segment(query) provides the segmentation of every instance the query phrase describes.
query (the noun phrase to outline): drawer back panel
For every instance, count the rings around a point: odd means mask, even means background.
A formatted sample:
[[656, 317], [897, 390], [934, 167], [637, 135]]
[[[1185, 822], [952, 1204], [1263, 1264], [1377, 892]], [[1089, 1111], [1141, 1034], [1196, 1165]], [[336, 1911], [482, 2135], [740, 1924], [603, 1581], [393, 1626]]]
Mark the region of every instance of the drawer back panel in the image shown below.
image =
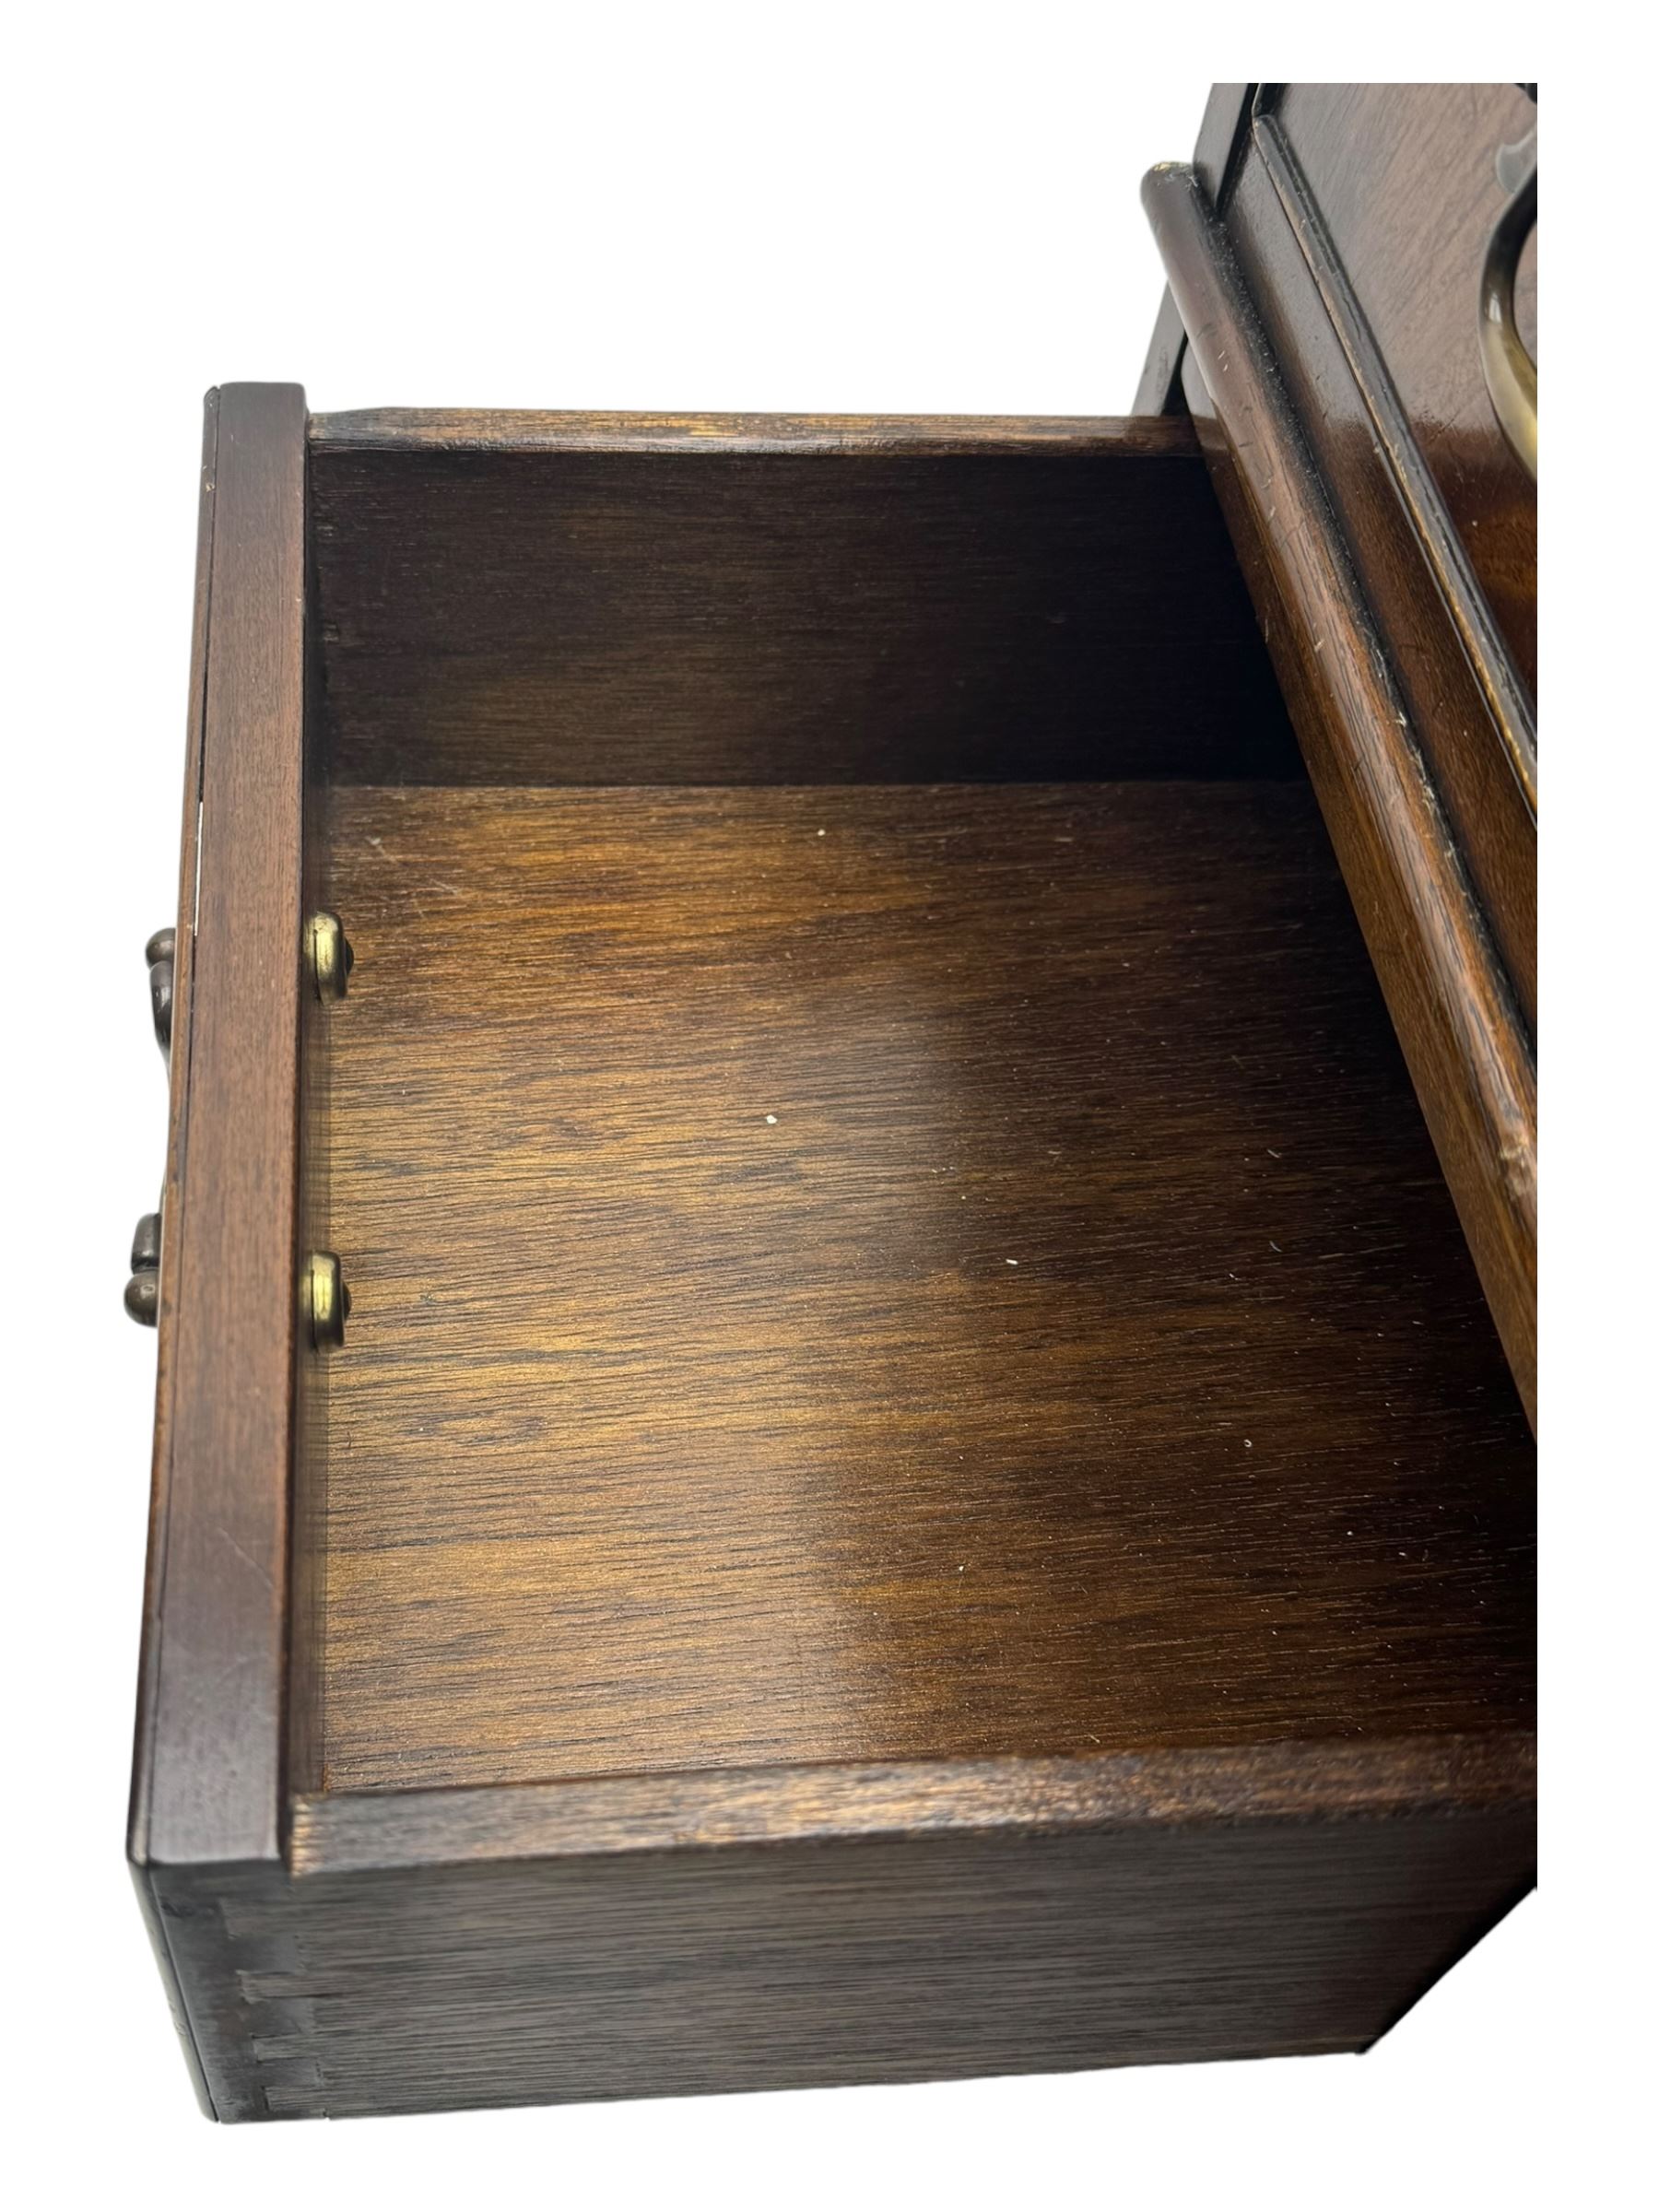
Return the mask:
[[637, 783], [868, 782], [1299, 772], [1294, 742], [1192, 433], [1177, 422], [1099, 426], [1034, 452], [863, 441], [846, 450], [735, 451], [709, 438], [661, 452], [642, 434], [615, 448], [386, 446], [325, 419], [311, 448], [312, 542], [323, 700], [335, 780], [349, 782]]

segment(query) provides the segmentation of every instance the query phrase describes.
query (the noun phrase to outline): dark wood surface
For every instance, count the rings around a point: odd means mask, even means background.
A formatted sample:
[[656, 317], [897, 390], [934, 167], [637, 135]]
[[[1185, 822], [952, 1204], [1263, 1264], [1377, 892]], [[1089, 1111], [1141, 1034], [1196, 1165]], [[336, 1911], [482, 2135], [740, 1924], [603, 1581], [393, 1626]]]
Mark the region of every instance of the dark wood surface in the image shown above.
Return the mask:
[[[1391, 371], [1298, 161], [1277, 104], [1262, 104], [1228, 205], [1225, 227], [1262, 318], [1262, 326], [1374, 622], [1387, 641], [1404, 711], [1524, 1021], [1532, 1022], [1535, 1002], [1535, 742], [1532, 700], [1466, 554], [1453, 515], [1395, 392]], [[1535, 583], [1529, 485], [1522, 475], [1528, 512], [1524, 549], [1490, 508], [1471, 534], [1511, 543]], [[1418, 226], [1435, 227], [1442, 187], [1438, 171], [1417, 169]], [[1395, 252], [1406, 265], [1432, 267], [1415, 235], [1398, 236]], [[1465, 291], [1444, 273], [1426, 289], [1461, 303], [1474, 327]], [[1490, 443], [1502, 451], [1502, 467], [1521, 475], [1488, 409]]]
[[1396, 660], [1362, 592], [1230, 246], [1191, 170], [1171, 164], [1147, 178], [1146, 200], [1189, 335], [1185, 387], [1326, 819], [1518, 1386], [1530, 1409], [1535, 1386], [1536, 1097], [1531, 1042], [1423, 760]]
[[424, 416], [397, 440], [384, 416], [347, 435], [328, 417], [312, 437], [311, 473], [324, 701], [338, 781], [376, 782], [809, 782], [1296, 771], [1295, 746], [1187, 425], [1082, 425], [1072, 441], [918, 423], [877, 437], [748, 421], [696, 434], [649, 418], [536, 418], [517, 431], [500, 418]]
[[954, 1834], [1030, 1835], [1146, 1826], [1423, 1818], [1514, 1812], [1530, 1808], [1535, 1783], [1535, 1738], [1520, 1727], [1469, 1735], [1277, 1740], [1220, 1749], [1159, 1749], [1128, 1753], [766, 1767], [588, 1777], [516, 1786], [331, 1792], [300, 1796], [294, 1804], [288, 1863], [299, 1878], [674, 1849]]
[[[323, 1647], [325, 1555], [322, 1518], [332, 1350], [319, 1350], [302, 1325], [295, 1360], [294, 1464], [313, 1469], [313, 1479], [291, 1485], [289, 1632], [283, 1755], [288, 1792], [294, 1794], [318, 1786], [322, 1771], [320, 1654]], [[297, 1100], [299, 1252], [331, 1252], [335, 1235], [330, 1193], [327, 1104], [333, 1061], [329, 1030], [339, 1002], [320, 996], [310, 975], [301, 975], [300, 1048]], [[304, 917], [338, 909], [331, 876], [326, 826], [330, 794], [314, 562], [308, 559], [306, 582], [305, 739], [300, 914]]]
[[1526, 1711], [1529, 1441], [1306, 785], [1250, 783], [701, 791], [336, 790], [329, 868], [359, 960], [330, 1027], [333, 1226], [355, 1293], [349, 1353], [333, 1368], [328, 1412], [324, 1785], [392, 1788], [781, 1760], [975, 1756], [1514, 1724]]
[[[160, 1208], [163, 1224], [182, 1221], [194, 930], [182, 924], [195, 913], [209, 608], [213, 561], [220, 394], [215, 388], [205, 398], [182, 815], [172, 1004], [170, 1012], [168, 1134]], [[129, 1834], [135, 1853], [148, 1827], [149, 1797], [172, 1450], [173, 1366], [177, 1339], [176, 1235], [163, 1242], [158, 1284], [157, 1381], [135, 1750], [129, 1812]]]
[[1181, 368], [1186, 335], [1176, 303], [1167, 288], [1160, 300], [1147, 352], [1135, 395], [1135, 414], [1141, 417], [1157, 416], [1183, 420], [1187, 412], [1181, 386]]
[[[1236, 152], [1247, 143], [1255, 84], [1213, 84], [1196, 137], [1192, 164], [1213, 205], [1222, 205]], [[1166, 287], [1159, 310], [1132, 411], [1135, 417], [1163, 416], [1184, 419], [1187, 414], [1182, 378], [1186, 335], [1175, 300]]]
[[1158, 1781], [1127, 1817], [1055, 1830], [1023, 1824], [688, 1849], [651, 1849], [307, 1877], [288, 1884], [231, 1869], [210, 1893], [189, 1873], [167, 1883], [167, 1899], [202, 2006], [220, 2112], [233, 2120], [882, 2081], [1361, 2047], [1382, 2031], [1529, 1884], [1532, 1847], [1530, 1778], [1520, 1757], [1507, 1777], [1456, 1782], [1450, 1803], [1409, 1806], [1391, 1783], [1378, 1790], [1337, 1750], [1318, 1811], [1194, 1820], [1159, 1813]]
[[[373, 415], [311, 425], [312, 564], [303, 563], [299, 394], [229, 388], [209, 427], [193, 755], [182, 909], [179, 1064], [162, 1281], [162, 1404], [133, 1838], [147, 1912], [211, 2111], [233, 2120], [1362, 2047], [1528, 1886], [1532, 1858], [1529, 1446], [1187, 426]], [[340, 1250], [356, 1300], [344, 1349], [322, 1360], [295, 1341], [295, 1243]], [[359, 955], [343, 1004], [299, 994], [300, 918], [335, 906]], [[697, 474], [722, 528], [700, 535], [677, 470]], [[727, 784], [664, 786], [688, 759]]]
[[1164, 457], [1195, 452], [1190, 429], [1182, 422], [1105, 417], [809, 415], [392, 408], [315, 414], [310, 419], [308, 437], [317, 453], [446, 452], [779, 454], [943, 457], [975, 454]]
[[[1519, 84], [1292, 84], [1280, 88], [1277, 117], [1382, 359], [1414, 438], [1442, 491], [1448, 514], [1527, 686], [1536, 689], [1536, 502], [1533, 482], [1499, 432], [1480, 366], [1477, 336], [1477, 278], [1488, 238], [1511, 194], [1498, 176], [1497, 154], [1535, 129], [1537, 109]], [[1515, 308], [1530, 349], [1536, 354], [1536, 239], [1522, 259]]]
[[[1506, 444], [1484, 385], [1476, 336], [1477, 284], [1487, 238], [1506, 199], [1496, 158], [1525, 134], [1536, 111], [1518, 86], [1217, 86], [1193, 166], [1221, 223], [1371, 614], [1390, 644], [1396, 688], [1476, 899], [1526, 1026], [1535, 1019], [1535, 498], [1531, 481]], [[1152, 338], [1142, 403], [1182, 411], [1182, 346], [1165, 302]], [[1528, 247], [1517, 293], [1522, 324], [1535, 348], [1535, 253]]]
[[138, 1865], [261, 1859], [278, 1853], [295, 1318], [295, 1183], [302, 678], [304, 401], [297, 386], [228, 386], [212, 405], [203, 514], [205, 571], [199, 588], [174, 1007], [171, 1120], [160, 1271], [159, 1357], [153, 1514], [130, 1843]]
[[[199, 2107], [211, 2117], [216, 2103], [191, 2016], [190, 1994], [145, 1859], [148, 1849], [152, 1756], [159, 1667], [168, 1506], [171, 1489], [176, 1278], [171, 1272], [159, 1279], [166, 1298], [158, 1316], [156, 1405], [134, 1752], [128, 1818], [128, 1853], [135, 1890], [159, 1972], [171, 2018]], [[181, 831], [178, 915], [194, 916], [195, 910], [209, 604], [212, 576], [220, 394], [215, 388], [205, 398]], [[161, 1205], [162, 1218], [181, 1219], [194, 930], [175, 926], [173, 996], [170, 1015], [168, 1135]]]

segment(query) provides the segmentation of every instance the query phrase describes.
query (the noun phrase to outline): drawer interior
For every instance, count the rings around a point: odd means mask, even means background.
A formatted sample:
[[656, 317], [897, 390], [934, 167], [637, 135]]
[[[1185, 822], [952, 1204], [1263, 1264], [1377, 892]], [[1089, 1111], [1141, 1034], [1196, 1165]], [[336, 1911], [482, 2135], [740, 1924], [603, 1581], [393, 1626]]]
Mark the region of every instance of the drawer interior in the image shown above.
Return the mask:
[[1530, 1441], [1201, 469], [1178, 425], [1131, 426], [1040, 450], [578, 451], [482, 438], [466, 446], [324, 418], [312, 444], [312, 895], [341, 914], [357, 957], [347, 998], [307, 1018], [306, 1205], [353, 1293], [346, 1343], [305, 1383], [296, 1515], [296, 1782], [309, 1790], [384, 1791], [706, 1768], [1069, 1753], [1500, 1728], [1530, 1712]]

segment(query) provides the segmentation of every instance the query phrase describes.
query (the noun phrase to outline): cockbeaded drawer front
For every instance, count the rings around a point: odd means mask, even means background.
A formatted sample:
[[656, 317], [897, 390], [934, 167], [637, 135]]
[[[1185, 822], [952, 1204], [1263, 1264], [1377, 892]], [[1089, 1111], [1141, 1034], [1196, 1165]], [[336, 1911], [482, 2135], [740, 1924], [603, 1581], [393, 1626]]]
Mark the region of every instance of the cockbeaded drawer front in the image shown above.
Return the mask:
[[1524, 1401], [1535, 1392], [1536, 1236], [1535, 605], [1535, 110], [1527, 86], [1218, 86], [1194, 163], [1154, 170], [1144, 193], [1171, 277], [1173, 312], [1160, 322], [1144, 389], [1197, 428], [1342, 866]]

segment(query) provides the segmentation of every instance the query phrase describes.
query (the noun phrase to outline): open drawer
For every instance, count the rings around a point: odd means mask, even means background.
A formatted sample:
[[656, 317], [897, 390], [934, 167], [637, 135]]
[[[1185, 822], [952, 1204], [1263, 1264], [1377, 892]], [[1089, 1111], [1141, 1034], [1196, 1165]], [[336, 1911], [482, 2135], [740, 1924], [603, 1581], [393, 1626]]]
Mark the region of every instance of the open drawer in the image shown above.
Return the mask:
[[1371, 2041], [1530, 1881], [1531, 1443], [1187, 424], [306, 415], [290, 387], [235, 387], [210, 401], [161, 1273], [157, 1488], [132, 1841], [139, 1883], [210, 2110], [235, 2119], [1351, 2048]]

